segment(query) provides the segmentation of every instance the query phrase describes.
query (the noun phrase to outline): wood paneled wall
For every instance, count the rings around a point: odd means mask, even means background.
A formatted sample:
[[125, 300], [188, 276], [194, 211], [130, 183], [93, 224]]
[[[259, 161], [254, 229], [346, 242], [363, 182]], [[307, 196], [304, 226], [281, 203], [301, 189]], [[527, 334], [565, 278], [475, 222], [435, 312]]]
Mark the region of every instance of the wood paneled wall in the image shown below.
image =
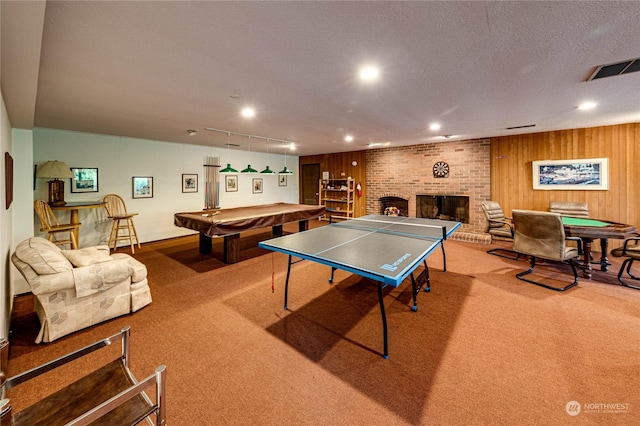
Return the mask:
[[[366, 162], [365, 151], [355, 151], [351, 152], [307, 156], [299, 157], [300, 171], [303, 164], [319, 164], [321, 173], [328, 170], [331, 179], [351, 176], [356, 183], [360, 182], [363, 188], [362, 196], [355, 196], [354, 213], [356, 217], [361, 216], [366, 214]], [[353, 161], [357, 162], [356, 166], [352, 165]], [[302, 185], [301, 176], [300, 178], [300, 188]], [[304, 201], [300, 200], [301, 204]]]
[[[548, 210], [551, 200], [588, 202], [591, 217], [634, 225], [640, 228], [640, 122], [619, 125], [567, 130], [490, 138], [490, 170], [491, 192], [490, 199], [499, 202], [508, 216], [513, 209]], [[609, 190], [603, 191], [581, 190], [533, 190], [532, 162], [538, 160], [550, 160], [596, 158], [609, 158]], [[364, 192], [368, 186], [365, 177], [365, 151], [352, 152], [300, 157], [300, 164], [320, 164], [322, 170], [331, 172], [331, 177], [340, 177], [342, 172], [363, 183]], [[356, 198], [356, 216], [366, 215], [366, 192], [362, 197]], [[610, 244], [614, 248], [620, 243], [611, 239]], [[480, 161], [476, 156], [470, 156], [469, 161]], [[357, 167], [350, 166], [353, 160], [359, 162]]]
[[[508, 216], [513, 209], [548, 210], [551, 200], [587, 202], [591, 217], [640, 226], [640, 123], [557, 131], [532, 134], [491, 138], [491, 198], [500, 203]], [[609, 158], [609, 189], [605, 191], [583, 190], [533, 190], [532, 161], [591, 158], [605, 158]]]

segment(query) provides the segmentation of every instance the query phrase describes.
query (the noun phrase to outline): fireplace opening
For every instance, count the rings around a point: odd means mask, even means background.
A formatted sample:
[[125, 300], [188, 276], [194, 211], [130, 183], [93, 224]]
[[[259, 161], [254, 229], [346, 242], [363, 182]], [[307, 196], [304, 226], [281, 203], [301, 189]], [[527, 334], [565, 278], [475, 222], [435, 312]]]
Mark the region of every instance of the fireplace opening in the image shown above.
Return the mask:
[[391, 207], [396, 207], [400, 211], [399, 216], [409, 216], [408, 200], [404, 199], [400, 197], [392, 196], [386, 196], [379, 199], [380, 210], [380, 214], [384, 214], [386, 208]]
[[421, 218], [448, 220], [452, 220], [464, 223], [469, 223], [469, 196], [436, 195], [416, 195], [416, 217]]

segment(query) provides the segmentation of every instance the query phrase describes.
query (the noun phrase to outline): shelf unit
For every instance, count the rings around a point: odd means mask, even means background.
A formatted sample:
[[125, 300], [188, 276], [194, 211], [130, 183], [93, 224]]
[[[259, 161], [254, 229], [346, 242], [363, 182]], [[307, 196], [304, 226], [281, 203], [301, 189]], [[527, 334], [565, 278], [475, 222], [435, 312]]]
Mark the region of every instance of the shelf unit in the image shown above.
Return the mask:
[[331, 215], [335, 218], [347, 219], [354, 217], [354, 180], [350, 178], [345, 178], [341, 179], [331, 179], [325, 180], [321, 179], [319, 182], [319, 204], [325, 206], [326, 212], [320, 220], [329, 220]]

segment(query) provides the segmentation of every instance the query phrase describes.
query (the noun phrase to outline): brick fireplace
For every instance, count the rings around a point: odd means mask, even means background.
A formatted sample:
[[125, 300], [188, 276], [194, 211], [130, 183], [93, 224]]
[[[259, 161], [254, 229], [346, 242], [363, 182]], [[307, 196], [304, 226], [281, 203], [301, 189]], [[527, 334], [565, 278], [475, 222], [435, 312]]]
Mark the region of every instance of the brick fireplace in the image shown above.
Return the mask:
[[[433, 143], [392, 148], [375, 149], [366, 151], [367, 176], [366, 203], [368, 214], [381, 214], [386, 198], [391, 197], [406, 201], [407, 216], [417, 217], [419, 195], [440, 196], [460, 196], [467, 200], [468, 212], [460, 230], [456, 233], [459, 239], [467, 239], [464, 234], [484, 234], [484, 216], [479, 202], [490, 199], [490, 139]], [[449, 166], [449, 176], [441, 178], [434, 177], [433, 165], [438, 162], [446, 162]]]

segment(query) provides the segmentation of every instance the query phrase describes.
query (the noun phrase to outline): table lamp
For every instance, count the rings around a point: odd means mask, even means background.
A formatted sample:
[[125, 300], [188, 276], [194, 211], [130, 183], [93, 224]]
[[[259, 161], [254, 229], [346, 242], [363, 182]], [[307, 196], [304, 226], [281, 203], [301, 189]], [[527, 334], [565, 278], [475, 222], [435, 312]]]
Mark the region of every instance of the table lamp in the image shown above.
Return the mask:
[[73, 178], [74, 176], [69, 167], [63, 161], [47, 161], [44, 165], [37, 170], [36, 177], [39, 178], [46, 178], [53, 179], [48, 182], [49, 186], [49, 195], [48, 203], [52, 206], [64, 206], [66, 203], [64, 199], [64, 181], [59, 179]]

